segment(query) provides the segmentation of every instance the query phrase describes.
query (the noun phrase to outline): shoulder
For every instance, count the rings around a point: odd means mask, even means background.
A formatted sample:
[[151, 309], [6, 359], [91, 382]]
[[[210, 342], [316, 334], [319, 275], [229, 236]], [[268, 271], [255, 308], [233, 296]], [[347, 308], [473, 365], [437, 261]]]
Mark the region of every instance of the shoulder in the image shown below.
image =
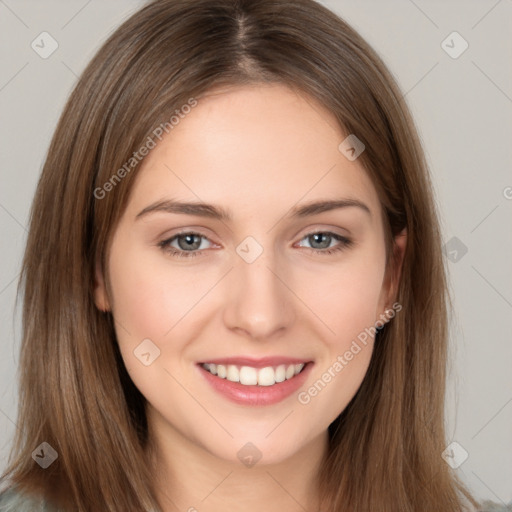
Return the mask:
[[480, 507], [479, 512], [512, 512], [512, 503], [511, 501], [508, 505], [504, 504], [500, 504], [494, 503], [490, 501], [486, 501], [481, 504], [481, 509]]
[[42, 499], [28, 495], [18, 490], [12, 488], [0, 493], [0, 512], [58, 512]]

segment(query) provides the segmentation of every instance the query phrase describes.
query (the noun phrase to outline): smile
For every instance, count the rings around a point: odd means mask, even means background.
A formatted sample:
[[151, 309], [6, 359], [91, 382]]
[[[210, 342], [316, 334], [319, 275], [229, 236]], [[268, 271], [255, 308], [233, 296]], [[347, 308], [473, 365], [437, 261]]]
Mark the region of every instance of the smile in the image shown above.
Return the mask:
[[[249, 360], [242, 361], [244, 364], [234, 364], [234, 360], [230, 362], [218, 360], [214, 363], [198, 363], [196, 366], [206, 383], [220, 396], [240, 405], [251, 406], [268, 406], [283, 401], [298, 391], [305, 383], [314, 365], [313, 361], [300, 362], [295, 359], [290, 361], [281, 361], [276, 365], [269, 365], [270, 361], [263, 361], [253, 362], [254, 366], [248, 366]], [[239, 359], [237, 363], [243, 363]]]
[[269, 366], [261, 368], [257, 368], [249, 366], [227, 365], [208, 363], [203, 363], [202, 367], [210, 373], [222, 379], [248, 386], [271, 386], [293, 378], [303, 370], [305, 363], [273, 366]]

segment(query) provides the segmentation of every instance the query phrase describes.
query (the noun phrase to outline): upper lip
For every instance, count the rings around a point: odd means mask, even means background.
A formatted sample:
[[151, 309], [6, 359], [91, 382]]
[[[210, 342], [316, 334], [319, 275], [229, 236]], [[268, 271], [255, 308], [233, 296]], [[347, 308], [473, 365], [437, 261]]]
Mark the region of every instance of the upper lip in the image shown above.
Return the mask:
[[227, 365], [231, 365], [248, 366], [256, 368], [262, 368], [272, 366], [286, 365], [303, 363], [306, 364], [312, 360], [306, 359], [296, 358], [281, 356], [276, 356], [274, 357], [257, 358], [245, 357], [231, 357], [211, 359], [203, 360], [200, 364], [209, 363]]

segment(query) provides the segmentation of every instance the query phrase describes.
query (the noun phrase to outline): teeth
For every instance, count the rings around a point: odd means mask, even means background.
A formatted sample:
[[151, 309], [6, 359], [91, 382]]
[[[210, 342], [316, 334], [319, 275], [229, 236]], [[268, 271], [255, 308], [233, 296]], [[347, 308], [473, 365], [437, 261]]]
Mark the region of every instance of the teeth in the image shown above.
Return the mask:
[[226, 378], [227, 373], [226, 368], [224, 365], [217, 365], [217, 373], [218, 377], [222, 378]]
[[263, 386], [269, 386], [275, 384], [275, 370], [271, 367], [267, 367], [260, 369], [258, 372], [258, 385]]
[[226, 379], [233, 382], [239, 382], [240, 380], [240, 372], [237, 367], [233, 365], [228, 365], [227, 370]]
[[239, 373], [239, 378], [238, 380], [241, 384], [246, 385], [254, 385], [258, 384], [258, 372], [255, 368], [244, 366], [239, 369], [235, 366], [229, 364], [229, 368], [233, 368], [235, 372]]
[[270, 386], [290, 379], [302, 371], [305, 365], [304, 363], [285, 365], [283, 364], [276, 367], [266, 367], [258, 369], [252, 367], [246, 366], [239, 367], [235, 365], [225, 365], [209, 363], [204, 363], [202, 366], [211, 373], [221, 378], [225, 378], [230, 381], [234, 382], [238, 382], [244, 385], [249, 385]]
[[286, 366], [284, 365], [280, 365], [276, 368], [275, 373], [275, 382], [283, 382], [286, 378]]

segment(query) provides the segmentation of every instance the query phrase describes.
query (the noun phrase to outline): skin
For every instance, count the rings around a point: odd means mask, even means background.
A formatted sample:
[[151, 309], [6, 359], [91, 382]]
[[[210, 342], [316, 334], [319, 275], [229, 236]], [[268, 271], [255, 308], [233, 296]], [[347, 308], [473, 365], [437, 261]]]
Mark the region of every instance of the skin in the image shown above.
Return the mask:
[[[394, 302], [400, 268], [386, 275], [384, 231], [378, 194], [359, 161], [349, 161], [337, 148], [346, 137], [331, 114], [311, 98], [296, 93], [282, 85], [254, 85], [212, 91], [148, 154], [141, 166], [126, 209], [114, 233], [107, 260], [109, 288], [98, 266], [95, 296], [97, 307], [113, 312], [119, 346], [129, 374], [148, 402], [148, 422], [155, 451], [150, 456], [155, 466], [157, 492], [164, 511], [185, 510], [297, 511], [318, 509], [317, 472], [328, 446], [327, 428], [354, 396], [366, 374], [373, 347], [373, 339], [307, 404], [300, 404], [295, 393], [275, 405], [254, 407], [235, 404], [218, 394], [200, 376], [195, 363], [221, 357], [283, 355], [316, 362], [302, 390], [309, 389], [364, 330], [373, 325]], [[212, 203], [230, 211], [231, 222], [198, 216], [155, 211], [136, 219], [137, 214], [154, 202], [171, 199]], [[370, 214], [357, 207], [340, 208], [297, 219], [290, 218], [290, 208], [315, 200], [353, 198], [369, 206]], [[186, 230], [203, 234], [197, 257], [175, 257], [157, 245]], [[160, 356], [147, 367], [134, 356], [133, 350], [148, 337], [160, 350]], [[262, 254], [249, 264], [237, 254], [236, 247], [249, 235], [263, 248]], [[252, 468], [242, 464], [236, 453], [249, 441], [261, 452], [261, 458]], [[318, 231], [348, 237], [353, 244], [329, 255], [319, 252], [341, 245], [334, 237], [325, 241], [307, 236]], [[395, 241], [395, 250], [401, 262], [406, 241], [405, 231]], [[183, 237], [170, 243], [175, 250], [186, 251], [187, 241]]]

